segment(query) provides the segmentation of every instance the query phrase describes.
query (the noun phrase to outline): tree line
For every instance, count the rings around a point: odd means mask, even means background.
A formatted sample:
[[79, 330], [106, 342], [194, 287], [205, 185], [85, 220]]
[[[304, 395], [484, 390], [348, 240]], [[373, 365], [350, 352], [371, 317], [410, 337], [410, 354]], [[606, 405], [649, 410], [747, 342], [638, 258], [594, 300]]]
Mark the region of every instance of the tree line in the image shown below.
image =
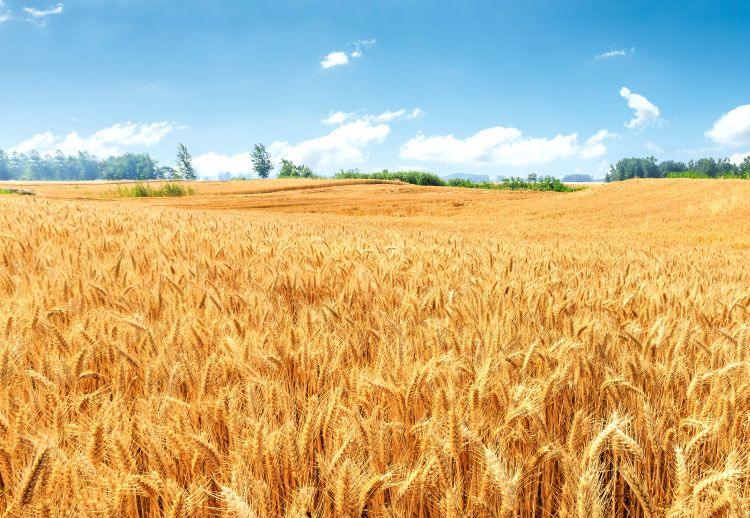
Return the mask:
[[103, 179], [108, 180], [196, 180], [197, 175], [192, 163], [192, 157], [184, 145], [179, 143], [175, 166], [162, 166], [148, 154], [127, 153], [122, 155], [99, 159], [94, 155], [87, 152], [80, 152], [76, 155], [65, 155], [59, 150], [52, 154], [41, 155], [35, 150], [25, 153], [12, 152], [8, 154], [0, 149], [0, 180], [45, 181], [86, 181]]
[[691, 160], [687, 163], [680, 161], [666, 160], [659, 163], [654, 156], [643, 158], [628, 158], [622, 159], [610, 167], [609, 171], [605, 176], [605, 182], [620, 181], [635, 178], [664, 178], [671, 177], [722, 178], [741, 177], [745, 178], [750, 176], [750, 156], [746, 157], [741, 164], [732, 163], [729, 158], [725, 158], [717, 160], [713, 158], [702, 158], [698, 160]]

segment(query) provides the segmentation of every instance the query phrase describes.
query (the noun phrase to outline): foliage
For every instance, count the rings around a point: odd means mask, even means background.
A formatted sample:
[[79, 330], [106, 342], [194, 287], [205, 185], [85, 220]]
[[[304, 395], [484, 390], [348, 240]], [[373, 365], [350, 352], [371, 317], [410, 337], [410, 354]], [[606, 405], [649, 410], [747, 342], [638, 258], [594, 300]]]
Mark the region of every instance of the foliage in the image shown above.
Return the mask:
[[[342, 170], [333, 177], [337, 179], [370, 179], [394, 181], [400, 181], [406, 183], [425, 186], [445, 186], [446, 182], [438, 176], [430, 173], [415, 171], [401, 171], [391, 172], [387, 170], [371, 173], [362, 173], [355, 169], [346, 171]], [[467, 179], [462, 181], [470, 182]]]
[[255, 171], [259, 178], [265, 179], [268, 178], [274, 166], [273, 165], [270, 154], [266, 149], [265, 144], [259, 143], [254, 146], [252, 154], [252, 160]]
[[677, 172], [671, 172], [667, 174], [667, 178], [680, 178], [703, 179], [750, 179], [750, 170], [742, 172], [735, 175], [731, 174], [724, 174], [717, 176], [710, 176], [706, 174], [691, 171]]
[[151, 185], [138, 182], [131, 186], [117, 185], [116, 189], [110, 191], [105, 193], [104, 197], [179, 197], [184, 196], [193, 195], [197, 192], [191, 187], [169, 182], [162, 184], [157, 188], [153, 188]]
[[192, 157], [185, 146], [181, 142], [178, 145], [178, 150], [176, 162], [176, 173], [172, 178], [179, 178], [189, 180], [196, 180], [197, 178], [196, 172], [192, 164]]
[[282, 164], [277, 178], [315, 178], [317, 177], [308, 166], [300, 165], [296, 165], [291, 161], [283, 158], [281, 162]]
[[583, 189], [580, 187], [574, 188], [566, 186], [557, 178], [546, 176], [538, 178], [533, 174], [526, 180], [512, 177], [504, 178], [500, 183], [486, 182], [473, 182], [467, 179], [456, 178], [446, 181], [434, 174], [418, 171], [396, 172], [383, 171], [372, 173], [361, 173], [357, 170], [342, 171], [333, 176], [338, 179], [373, 179], [399, 181], [415, 185], [430, 186], [445, 186], [478, 189], [513, 190], [525, 190], [567, 192]]
[[139, 155], [130, 153], [119, 156], [108, 157], [102, 164], [101, 169], [101, 175], [104, 179], [111, 180], [149, 180], [158, 178], [156, 163], [149, 155]]
[[148, 180], [169, 178], [170, 168], [157, 167], [157, 162], [150, 155], [129, 153], [119, 156], [110, 157], [104, 160], [98, 160], [95, 156], [85, 152], [80, 152], [74, 156], [65, 156], [59, 150], [53, 155], [40, 156], [35, 150], [28, 153], [6, 153], [0, 150], [0, 180], [45, 181], [88, 181], [100, 179], [117, 180]]
[[606, 182], [626, 180], [633, 178], [679, 178], [683, 177], [696, 178], [741, 177], [750, 171], [750, 156], [738, 165], [734, 164], [727, 158], [716, 160], [712, 158], [702, 158], [696, 161], [691, 160], [687, 163], [669, 160], [660, 163], [652, 156], [645, 158], [630, 158], [622, 159], [612, 166], [605, 178]]

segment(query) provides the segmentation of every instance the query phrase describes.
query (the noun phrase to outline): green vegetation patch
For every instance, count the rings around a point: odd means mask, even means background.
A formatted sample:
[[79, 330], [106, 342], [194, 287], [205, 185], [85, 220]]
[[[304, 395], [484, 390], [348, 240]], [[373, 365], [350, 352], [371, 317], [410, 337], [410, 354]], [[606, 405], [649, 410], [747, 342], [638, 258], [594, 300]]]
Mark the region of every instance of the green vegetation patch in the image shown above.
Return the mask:
[[699, 173], [691, 171], [677, 172], [671, 172], [667, 174], [667, 178], [679, 178], [702, 179], [750, 179], [750, 170], [743, 173], [733, 174], [724, 174], [717, 176], [710, 176], [706, 174]]
[[452, 179], [447, 181], [434, 174], [417, 171], [393, 172], [385, 170], [373, 173], [362, 173], [357, 170], [342, 171], [333, 176], [337, 179], [369, 179], [399, 181], [411, 184], [425, 186], [440, 186], [482, 189], [505, 190], [521, 190], [567, 192], [579, 191], [586, 187], [571, 187], [566, 185], [559, 179], [548, 176], [537, 178], [532, 174], [527, 180], [512, 177], [504, 179], [500, 182], [473, 182], [463, 179]]
[[19, 189], [10, 187], [0, 187], [0, 194], [16, 195], [31, 196], [35, 196], [34, 192], [23, 189]]
[[147, 184], [139, 182], [131, 186], [117, 185], [116, 189], [107, 191], [102, 197], [178, 197], [192, 195], [196, 194], [195, 189], [189, 186], [184, 186], [177, 183], [167, 183], [163, 184], [158, 188], [154, 188]]

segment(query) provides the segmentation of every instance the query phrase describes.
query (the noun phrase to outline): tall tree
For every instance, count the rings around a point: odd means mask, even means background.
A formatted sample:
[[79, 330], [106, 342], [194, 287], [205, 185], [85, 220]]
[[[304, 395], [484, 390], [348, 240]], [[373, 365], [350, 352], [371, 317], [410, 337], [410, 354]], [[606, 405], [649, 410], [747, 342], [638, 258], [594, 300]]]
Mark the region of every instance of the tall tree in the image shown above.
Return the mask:
[[197, 176], [194, 168], [192, 164], [192, 157], [185, 146], [181, 142], [178, 146], [178, 150], [176, 168], [181, 177], [187, 180], [196, 180]]
[[254, 170], [259, 177], [265, 179], [269, 177], [270, 173], [273, 169], [273, 165], [270, 154], [262, 142], [254, 145], [254, 149], [252, 155], [252, 159]]

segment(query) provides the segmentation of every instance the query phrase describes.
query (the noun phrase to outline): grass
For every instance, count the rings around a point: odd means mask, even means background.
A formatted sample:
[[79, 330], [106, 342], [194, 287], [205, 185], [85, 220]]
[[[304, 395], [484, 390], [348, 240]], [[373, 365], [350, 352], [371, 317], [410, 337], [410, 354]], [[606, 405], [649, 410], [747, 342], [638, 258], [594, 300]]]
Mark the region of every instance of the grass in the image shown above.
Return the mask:
[[16, 195], [29, 196], [33, 196], [36, 194], [33, 192], [28, 190], [9, 187], [0, 187], [0, 195]]
[[355, 171], [342, 171], [333, 177], [337, 179], [373, 179], [399, 181], [415, 185], [430, 186], [446, 186], [479, 189], [510, 190], [548, 191], [563, 192], [581, 191], [585, 187], [571, 187], [564, 184], [558, 179], [551, 177], [543, 177], [536, 181], [528, 181], [513, 177], [504, 179], [500, 182], [481, 182], [477, 183], [462, 179], [452, 179], [447, 181], [434, 174], [419, 171], [391, 172], [386, 170], [374, 173], [363, 173]]
[[[326, 204], [307, 190], [253, 196], [264, 206], [280, 199], [272, 212], [221, 210], [219, 196], [213, 211], [178, 209], [137, 200], [129, 204], [12, 197], [0, 198], [0, 510], [1, 516], [234, 517], [488, 517], [516, 518], [745, 516], [750, 494], [750, 404], [749, 251], [750, 184], [746, 182], [631, 182], [566, 196], [405, 188], [397, 184], [361, 184], [331, 189]], [[350, 207], [382, 206], [385, 198], [395, 211], [421, 206], [434, 210], [425, 217], [352, 216]], [[308, 210], [332, 207], [338, 197], [341, 213], [311, 214]], [[197, 197], [172, 200], [201, 207]]]
[[667, 178], [679, 178], [702, 179], [750, 179], [750, 171], [746, 171], [745, 173], [737, 175], [726, 174], [715, 177], [710, 177], [704, 174], [688, 171], [686, 172], [671, 172], [667, 173]]
[[169, 182], [162, 184], [157, 188], [150, 187], [151, 185], [138, 182], [131, 186], [117, 185], [115, 189], [108, 191], [101, 196], [106, 197], [133, 197], [137, 198], [146, 197], [176, 197], [187, 196], [196, 194], [196, 190], [192, 187]]

